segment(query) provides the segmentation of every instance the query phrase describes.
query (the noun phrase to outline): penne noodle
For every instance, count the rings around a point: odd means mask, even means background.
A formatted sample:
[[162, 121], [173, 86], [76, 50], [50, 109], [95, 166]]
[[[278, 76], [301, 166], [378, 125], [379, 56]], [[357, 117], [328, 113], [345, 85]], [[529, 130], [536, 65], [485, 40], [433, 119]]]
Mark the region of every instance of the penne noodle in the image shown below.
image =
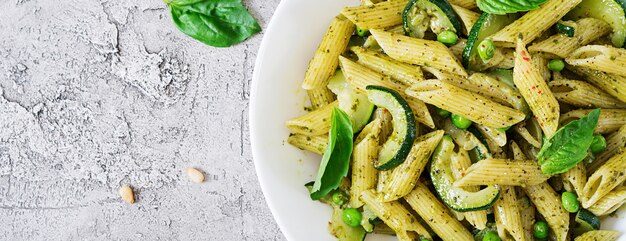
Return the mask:
[[417, 66], [399, 62], [381, 53], [365, 49], [361, 47], [354, 47], [350, 49], [358, 56], [358, 63], [382, 74], [389, 76], [394, 79], [399, 81], [408, 86], [424, 79], [421, 69]]
[[352, 158], [352, 165], [350, 201], [350, 207], [357, 208], [363, 206], [363, 202], [359, 198], [359, 194], [363, 191], [375, 188], [376, 187], [378, 171], [374, 167], [374, 163], [378, 156], [378, 137], [382, 127], [381, 120], [377, 119], [366, 125], [357, 138], [353, 149]]
[[[524, 43], [518, 38], [516, 50], [517, 54], [515, 62], [514, 74], [513, 79], [521, 94], [526, 101], [546, 136], [548, 138], [552, 137], [557, 130], [559, 118], [559, 110], [560, 108], [556, 99], [538, 70], [533, 63], [532, 58], [526, 50]], [[551, 0], [540, 8], [544, 6], [557, 0]]]
[[320, 135], [328, 133], [330, 129], [330, 119], [333, 108], [337, 106], [337, 101], [310, 112], [304, 115], [287, 121], [286, 124], [287, 128], [293, 132], [299, 134], [314, 136], [315, 135]]
[[308, 90], [323, 88], [325, 88], [328, 83], [329, 78], [334, 74], [338, 64], [338, 58], [345, 50], [349, 41], [350, 37], [354, 31], [354, 26], [351, 22], [341, 15], [339, 15], [332, 21], [313, 58], [310, 62], [302, 84], [302, 88]]
[[303, 134], [299, 134], [291, 134], [288, 138], [288, 143], [292, 145], [301, 149], [310, 151], [314, 153], [322, 155], [326, 149], [328, 144], [328, 135], [309, 136]]
[[609, 24], [601, 20], [592, 18], [584, 18], [576, 21], [575, 32], [573, 37], [568, 37], [563, 34], [556, 34], [545, 40], [535, 43], [527, 49], [531, 52], [539, 52], [556, 56], [562, 58], [566, 58], [573, 52], [580, 47], [588, 44], [599, 38], [608, 34], [612, 31], [612, 29]]
[[401, 164], [392, 170], [391, 174], [387, 177], [390, 180], [384, 184], [382, 188], [383, 197], [383, 201], [393, 201], [401, 198], [410, 192], [414, 187], [420, 175], [429, 161], [430, 156], [439, 143], [445, 131], [439, 130], [424, 135], [416, 139], [405, 161]]
[[501, 128], [510, 126], [524, 120], [525, 116], [522, 112], [513, 109], [499, 104], [484, 97], [438, 80], [427, 80], [411, 86], [406, 92], [410, 96], [415, 97], [425, 102], [436, 106], [442, 109], [458, 114], [475, 122], [493, 128]]
[[611, 108], [626, 108], [626, 103], [623, 102], [603, 91], [588, 83], [583, 81], [563, 79], [559, 79], [549, 82], [549, 85], [554, 95], [558, 101], [573, 105], [579, 107], [588, 107]]
[[587, 45], [575, 50], [569, 57], [565, 59], [568, 64], [575, 66], [579, 66], [611, 74], [622, 75], [626, 75], [626, 49], [616, 48], [611, 46], [593, 45]]
[[444, 240], [455, 241], [473, 241], [474, 239], [470, 232], [465, 229], [461, 223], [451, 216], [448, 212], [448, 208], [438, 200], [424, 184], [418, 181], [414, 190], [404, 197], [409, 204], [418, 214], [433, 230], [440, 237]]
[[541, 172], [540, 168], [536, 161], [532, 160], [519, 160], [515, 161], [504, 159], [488, 158], [477, 162], [467, 169], [464, 176], [453, 184], [457, 186], [493, 185], [494, 184], [514, 186], [519, 186], [536, 185], [546, 181], [549, 177]]
[[616, 187], [622, 184], [626, 179], [626, 152], [621, 152], [621, 153], [613, 157], [595, 171], [588, 179], [581, 196], [581, 203], [584, 208], [588, 208], [610, 192]]
[[551, 233], [554, 233], [557, 241], [564, 241], [569, 239], [567, 235], [569, 227], [569, 214], [562, 206], [560, 197], [546, 181], [542, 183], [537, 185], [526, 186], [524, 189], [529, 198], [537, 209], [540, 214], [544, 217], [550, 228]]
[[391, 57], [397, 60], [411, 64], [430, 67], [441, 70], [446, 71], [462, 76], [467, 76], [467, 74], [462, 66], [446, 46], [439, 42], [435, 41], [414, 38], [402, 35], [379, 30], [372, 29], [370, 31], [384, 51], [386, 53]]
[[428, 232], [417, 220], [401, 203], [397, 201], [383, 202], [381, 194], [377, 194], [372, 190], [366, 190], [361, 193], [360, 198], [371, 210], [379, 218], [387, 225], [395, 231], [397, 232], [408, 231], [413, 231], [422, 236], [430, 239], [431, 237]]
[[408, 0], [395, 0], [391, 1], [386, 1], [367, 6], [345, 7], [341, 12], [344, 16], [358, 26], [364, 29], [377, 29], [391, 27], [402, 23], [402, 13], [408, 2]]
[[522, 44], [525, 45], [531, 42], [542, 34], [542, 32], [552, 26], [568, 12], [579, 4], [583, 0], [548, 0], [537, 9], [530, 11], [514, 22], [508, 25], [503, 29], [491, 36], [491, 37], [496, 44], [505, 47], [515, 47], [519, 33], [523, 35]]

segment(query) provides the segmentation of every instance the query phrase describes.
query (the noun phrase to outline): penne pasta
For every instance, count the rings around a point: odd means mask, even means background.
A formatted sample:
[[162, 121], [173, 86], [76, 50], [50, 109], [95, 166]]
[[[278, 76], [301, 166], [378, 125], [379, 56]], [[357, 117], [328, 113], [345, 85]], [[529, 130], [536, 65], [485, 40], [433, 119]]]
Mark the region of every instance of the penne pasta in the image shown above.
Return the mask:
[[389, 179], [382, 188], [383, 197], [383, 201], [390, 201], [400, 199], [411, 191], [415, 187], [416, 182], [429, 160], [430, 156], [443, 137], [444, 131], [440, 130], [424, 135], [416, 139], [405, 161], [401, 164], [392, 170], [391, 174], [387, 177]]
[[378, 171], [374, 167], [374, 163], [378, 156], [378, 140], [382, 126], [381, 120], [375, 120], [364, 127], [355, 142], [352, 155], [352, 165], [350, 201], [350, 207], [357, 208], [363, 206], [363, 202], [359, 198], [360, 193], [366, 190], [372, 189], [376, 187]]
[[386, 1], [367, 6], [345, 7], [341, 12], [344, 16], [358, 26], [364, 29], [375, 29], [386, 28], [401, 24], [402, 22], [402, 13], [408, 2], [408, 0], [394, 0], [392, 1]]
[[325, 88], [328, 83], [329, 78], [334, 74], [338, 64], [338, 58], [345, 50], [352, 34], [354, 30], [354, 26], [351, 22], [341, 15], [339, 15], [332, 21], [313, 58], [310, 62], [302, 84], [302, 88], [308, 90], [323, 88]]
[[524, 229], [521, 216], [520, 209], [518, 205], [517, 197], [515, 187], [511, 186], [500, 186], [500, 196], [493, 206], [493, 210], [497, 228], [499, 236], [506, 237], [505, 240], [511, 238], [518, 241], [524, 240]]
[[594, 230], [587, 232], [578, 237], [575, 238], [574, 241], [616, 241], [619, 237], [621, 234], [620, 232], [608, 230]]
[[587, 81], [608, 93], [623, 102], [626, 102], [626, 77], [619, 75], [613, 75], [605, 73], [595, 70], [583, 67], [577, 67], [566, 65], [567, 69], [572, 71], [577, 74], [583, 76]]
[[571, 191], [575, 191], [575, 192], [578, 196], [582, 195], [584, 186], [585, 186], [587, 179], [587, 173], [585, 168], [585, 164], [583, 162], [579, 162], [576, 166], [570, 169], [566, 172], [562, 174], [561, 175], [562, 180], [573, 187], [573, 190], [568, 190]]
[[[549, 138], [553, 136], [557, 129], [559, 121], [559, 105], [542, 76], [539, 70], [534, 66], [531, 55], [526, 50], [524, 43], [521, 39], [518, 39], [516, 51], [517, 53], [513, 77], [514, 82], [527, 103], [542, 129], [546, 137]], [[540, 9], [549, 4], [557, 0], [551, 0], [540, 8]]]
[[569, 37], [563, 34], [557, 34], [553, 35], [547, 39], [533, 44], [527, 49], [531, 52], [539, 52], [556, 56], [562, 58], [566, 58], [573, 52], [580, 47], [588, 44], [599, 38], [608, 34], [612, 31], [612, 27], [604, 21], [592, 18], [584, 18], [576, 21], [575, 31], [573, 37]]
[[464, 34], [468, 35], [470, 31], [479, 18], [480, 14], [463, 7], [458, 5], [452, 4], [451, 5], [451, 6], [456, 13], [458, 15], [464, 26]]
[[480, 131], [483, 136], [495, 144], [499, 147], [505, 146], [507, 142], [507, 138], [505, 130], [493, 128], [485, 126], [479, 124], [475, 124], [475, 127]]
[[418, 181], [414, 190], [404, 197], [409, 204], [418, 214], [433, 230], [440, 237], [444, 240], [457, 241], [472, 241], [474, 239], [470, 232], [465, 229], [461, 223], [451, 216], [448, 212], [448, 208], [441, 203], [430, 191], [424, 184]]
[[603, 91], [588, 83], [583, 81], [563, 79], [560, 79], [549, 82], [551, 90], [558, 101], [580, 107], [618, 108], [626, 108], [626, 103], [623, 102]]
[[514, 22], [491, 36], [492, 40], [498, 45], [506, 47], [515, 47], [519, 33], [523, 35], [523, 40], [521, 40], [523, 45], [528, 44], [541, 35], [542, 32], [552, 26], [568, 12], [581, 2], [583, 0], [548, 0], [537, 9], [530, 11]]
[[330, 120], [332, 109], [338, 105], [336, 101], [332, 103], [310, 112], [304, 115], [287, 121], [286, 124], [287, 128], [293, 132], [299, 134], [314, 136], [315, 135], [320, 135], [328, 133], [330, 129]]
[[621, 186], [616, 188], [612, 191], [608, 193], [587, 209], [598, 216], [602, 216], [610, 214], [614, 212], [623, 205], [626, 204], [626, 186]]
[[[460, 149], [458, 153], [454, 153], [451, 157], [452, 173], [455, 179], [456, 180], [460, 179], [465, 172], [472, 164], [470, 157], [467, 151]], [[456, 213], [463, 216], [471, 225], [480, 230], [483, 230], [486, 226], [488, 221], [487, 216], [487, 210], [481, 210], [479, 211], [470, 211], [461, 213], [457, 212]], [[468, 186], [463, 188], [464, 190], [472, 192], [476, 192], [480, 191], [480, 186]]]
[[526, 116], [521, 112], [499, 104], [484, 97], [438, 80], [427, 80], [411, 86], [406, 92], [409, 96], [413, 96], [427, 103], [460, 115], [482, 125], [494, 128], [501, 128], [513, 125], [523, 120]]
[[527, 104], [523, 99], [519, 91], [501, 81], [499, 81], [485, 74], [479, 73], [474, 73], [467, 78], [451, 75], [441, 75], [441, 80], [474, 93], [482, 95], [489, 98], [494, 101], [507, 106], [512, 107], [525, 113], [529, 113], [530, 111]]
[[399, 62], [381, 53], [365, 49], [361, 47], [354, 47], [350, 49], [358, 56], [358, 63], [369, 68], [403, 83], [408, 86], [424, 79], [421, 69], [417, 66]]
[[387, 225], [395, 231], [398, 232], [413, 231], [422, 236], [430, 239], [431, 237], [428, 232], [417, 220], [399, 201], [382, 202], [382, 195], [374, 193], [374, 190], [366, 190], [361, 193], [360, 198], [371, 210], [379, 218]]
[[301, 149], [310, 151], [314, 153], [322, 155], [327, 147], [328, 143], [328, 135], [324, 135], [312, 136], [301, 134], [291, 134], [288, 138], [288, 143], [292, 145]]
[[566, 210], [562, 206], [561, 199], [547, 182], [540, 183], [542, 184], [526, 186], [524, 189], [529, 198], [542, 216], [544, 217], [550, 228], [552, 233], [555, 235], [557, 241], [564, 241], [569, 239], [567, 235], [569, 228], [569, 216]]
[[312, 109], [314, 110], [331, 103], [335, 100], [336, 100], [336, 96], [326, 87], [322, 87], [320, 88], [307, 90], [307, 94], [308, 94]]
[[584, 208], [590, 207], [616, 187], [622, 184], [626, 179], [626, 152], [621, 152], [621, 153], [613, 157], [595, 171], [588, 179], [581, 196], [581, 203]]
[[487, 158], [476, 163], [466, 170], [465, 175], [454, 183], [455, 186], [491, 185], [496, 184], [514, 186], [519, 186], [536, 185], [546, 181], [549, 177], [541, 172], [539, 165], [533, 160], [519, 160], [515, 161], [503, 159]]
[[611, 46], [593, 45], [587, 45], [575, 50], [569, 57], [565, 59], [568, 64], [575, 66], [579, 66], [611, 74], [622, 75], [626, 75], [626, 49], [616, 48]]
[[467, 74], [462, 66], [446, 46], [439, 42], [435, 41], [414, 38], [402, 35], [384, 31], [372, 29], [370, 31], [386, 54], [397, 60], [408, 63], [422, 66], [426, 66], [441, 70], [446, 71], [462, 76], [467, 76]]

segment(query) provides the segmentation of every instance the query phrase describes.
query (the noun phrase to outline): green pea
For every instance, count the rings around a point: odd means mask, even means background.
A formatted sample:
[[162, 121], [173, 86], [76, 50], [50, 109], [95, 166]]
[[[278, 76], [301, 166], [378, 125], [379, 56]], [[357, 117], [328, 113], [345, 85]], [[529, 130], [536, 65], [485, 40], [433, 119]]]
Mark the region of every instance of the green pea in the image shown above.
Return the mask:
[[332, 201], [333, 203], [338, 205], [342, 205], [347, 199], [346, 194], [341, 191], [337, 190], [339, 191], [335, 191], [332, 195]]
[[449, 46], [453, 45], [457, 43], [458, 38], [455, 32], [449, 30], [445, 30], [437, 35], [437, 40], [442, 43]]
[[343, 221], [348, 225], [352, 227], [356, 227], [360, 225], [362, 219], [362, 215], [357, 209], [353, 208], [348, 208], [344, 210], [343, 211]]
[[552, 71], [559, 72], [563, 70], [565, 66], [565, 64], [563, 60], [559, 59], [553, 59], [549, 61], [548, 65], [548, 69]]
[[487, 231], [483, 237], [482, 241], [501, 241], [501, 239], [496, 232], [492, 231], [489, 231], [488, 233]]
[[445, 118], [446, 117], [450, 116], [451, 113], [449, 111], [442, 109], [438, 107], [436, 107], [436, 111], [438, 115]]
[[461, 129], [465, 129], [472, 125], [472, 121], [468, 119], [467, 119], [464, 117], [456, 114], [452, 114], [451, 116], [452, 124], [457, 127]]
[[575, 194], [571, 192], [563, 192], [561, 197], [562, 205], [564, 209], [571, 213], [574, 213], [578, 211], [580, 207], [580, 204], [577, 198], [576, 194]]
[[420, 238], [420, 241], [432, 241], [430, 239], [424, 238]]
[[549, 233], [549, 228], [546, 222], [544, 221], [537, 221], [533, 226], [533, 236], [536, 238], [540, 239], [547, 238]]
[[605, 138], [601, 135], [599, 134], [597, 134], [593, 136], [593, 139], [590, 147], [591, 151], [593, 154], [597, 154], [604, 151], [606, 148], [606, 142]]
[[478, 53], [481, 59], [485, 61], [491, 60], [490, 59], [494, 56], [496, 48], [495, 43], [490, 39], [485, 39], [479, 44], [478, 49]]
[[358, 26], [356, 26], [356, 31], [358, 36], [363, 37], [365, 37], [369, 35], [369, 30], [367, 29], [362, 28]]

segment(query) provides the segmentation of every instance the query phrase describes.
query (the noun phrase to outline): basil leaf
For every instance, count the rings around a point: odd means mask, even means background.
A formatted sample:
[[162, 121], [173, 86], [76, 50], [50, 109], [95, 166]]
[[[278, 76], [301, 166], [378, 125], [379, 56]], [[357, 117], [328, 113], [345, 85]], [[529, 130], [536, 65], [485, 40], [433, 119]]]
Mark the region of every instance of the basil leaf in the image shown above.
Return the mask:
[[477, 0], [477, 4], [479, 8], [483, 11], [488, 13], [495, 14], [503, 15], [503, 14], [520, 12], [533, 10], [538, 8], [542, 4], [548, 0]]
[[240, 0], [208, 0], [200, 2], [193, 0], [177, 0], [173, 2], [189, 3], [193, 4], [183, 5], [170, 4], [171, 14], [174, 22], [179, 30], [197, 40], [211, 46], [218, 47], [227, 47], [241, 42], [253, 35], [261, 31], [261, 27], [241, 3]]
[[353, 145], [353, 136], [352, 123], [349, 116], [339, 108], [335, 107], [332, 111], [331, 118], [331, 128], [329, 134], [329, 144], [322, 158], [319, 168], [316, 180], [311, 191], [310, 197], [314, 200], [318, 200], [326, 195], [331, 191], [338, 187], [343, 177], [347, 176]]
[[593, 134], [599, 118], [600, 113], [600, 109], [595, 109], [585, 116], [577, 120], [571, 122], [559, 129], [552, 138], [545, 140], [543, 145], [538, 155], [538, 163], [540, 164], [542, 172], [549, 175], [557, 174], [565, 172], [575, 166], [587, 156], [587, 151], [590, 146], [593, 139]]

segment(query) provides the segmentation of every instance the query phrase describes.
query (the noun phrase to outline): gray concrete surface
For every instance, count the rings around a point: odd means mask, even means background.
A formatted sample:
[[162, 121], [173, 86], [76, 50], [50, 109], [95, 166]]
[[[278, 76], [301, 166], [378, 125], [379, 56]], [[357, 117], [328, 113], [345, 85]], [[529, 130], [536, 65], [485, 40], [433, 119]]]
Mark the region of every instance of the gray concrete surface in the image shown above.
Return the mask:
[[[250, 83], [256, 54], [262, 34], [232, 48], [218, 49], [206, 46], [187, 37], [175, 29], [162, 0], [0, 0], [0, 144], [0, 240], [284, 240], [265, 203], [254, 170], [249, 144], [247, 121]], [[265, 29], [279, 0], [244, 0], [245, 4]], [[208, 180], [202, 185], [191, 183], [182, 171], [190, 165], [206, 172]], [[137, 204], [131, 205], [122, 202], [116, 192], [122, 183], [135, 187]]]

